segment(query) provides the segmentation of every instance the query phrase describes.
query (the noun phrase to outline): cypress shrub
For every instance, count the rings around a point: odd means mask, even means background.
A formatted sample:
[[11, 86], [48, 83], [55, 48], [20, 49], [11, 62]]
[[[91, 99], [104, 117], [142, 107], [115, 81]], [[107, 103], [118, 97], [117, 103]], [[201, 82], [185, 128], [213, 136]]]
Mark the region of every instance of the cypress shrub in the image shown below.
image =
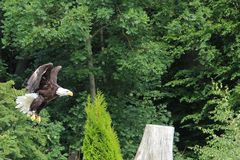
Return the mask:
[[98, 92], [93, 103], [92, 104], [89, 97], [88, 99], [85, 110], [87, 115], [87, 117], [84, 128], [84, 137], [82, 150], [83, 154], [83, 160], [122, 160], [122, 156], [121, 153], [118, 139], [116, 134], [111, 126], [111, 119], [110, 114], [106, 111], [107, 105], [107, 104], [103, 95], [99, 92]]

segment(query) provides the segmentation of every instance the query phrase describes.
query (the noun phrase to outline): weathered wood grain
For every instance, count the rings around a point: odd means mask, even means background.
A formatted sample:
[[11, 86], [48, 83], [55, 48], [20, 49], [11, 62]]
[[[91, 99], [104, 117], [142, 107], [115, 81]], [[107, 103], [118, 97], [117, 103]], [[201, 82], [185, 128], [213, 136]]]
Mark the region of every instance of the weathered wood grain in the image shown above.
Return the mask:
[[168, 126], [152, 125], [148, 124], [145, 128], [142, 140], [139, 147], [136, 155], [134, 160], [173, 160], [173, 143], [174, 131], [174, 127]]

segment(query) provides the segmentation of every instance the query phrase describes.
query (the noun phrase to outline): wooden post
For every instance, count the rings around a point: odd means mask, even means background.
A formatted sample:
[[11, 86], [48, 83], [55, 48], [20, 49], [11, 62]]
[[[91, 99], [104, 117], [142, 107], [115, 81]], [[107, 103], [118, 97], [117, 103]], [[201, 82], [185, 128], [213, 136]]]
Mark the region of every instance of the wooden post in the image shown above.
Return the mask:
[[173, 143], [174, 131], [174, 127], [168, 126], [153, 125], [147, 124], [144, 131], [143, 137], [134, 160], [173, 160]]

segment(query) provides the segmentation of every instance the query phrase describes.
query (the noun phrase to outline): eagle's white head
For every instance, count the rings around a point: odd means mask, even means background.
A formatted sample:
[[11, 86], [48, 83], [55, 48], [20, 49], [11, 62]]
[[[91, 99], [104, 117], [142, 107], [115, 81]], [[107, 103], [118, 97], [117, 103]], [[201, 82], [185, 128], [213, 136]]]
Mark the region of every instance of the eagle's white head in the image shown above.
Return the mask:
[[59, 87], [56, 92], [56, 94], [60, 96], [60, 97], [63, 96], [73, 96], [73, 92], [67, 89], [60, 87]]

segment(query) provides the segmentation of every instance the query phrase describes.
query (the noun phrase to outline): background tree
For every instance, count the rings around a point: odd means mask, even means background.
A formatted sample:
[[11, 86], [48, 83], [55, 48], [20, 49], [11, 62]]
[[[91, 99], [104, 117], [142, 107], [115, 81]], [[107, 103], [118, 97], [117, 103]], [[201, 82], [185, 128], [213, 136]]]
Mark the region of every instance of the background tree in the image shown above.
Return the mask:
[[[81, 142], [82, 130], [82, 125], [84, 121], [83, 112], [83, 95], [87, 95], [82, 91], [89, 89], [88, 77], [89, 73], [95, 75], [97, 87], [104, 91], [109, 102], [110, 112], [113, 118], [113, 124], [119, 134], [125, 159], [130, 159], [134, 156], [146, 123], [169, 123], [170, 114], [165, 108], [165, 104], [155, 104], [154, 99], [158, 96], [160, 92], [158, 88], [160, 77], [166, 70], [167, 66], [173, 61], [173, 57], [169, 56], [164, 43], [161, 42], [157, 39], [158, 33], [152, 33], [151, 11], [146, 8], [148, 6], [155, 7], [156, 12], [160, 5], [155, 2], [146, 2], [140, 3], [133, 1], [121, 1], [117, 3], [113, 1], [94, 1], [90, 2], [80, 1], [59, 1], [45, 0], [43, 1], [3, 1], [2, 8], [4, 12], [3, 30], [4, 36], [2, 40], [5, 46], [14, 48], [14, 53], [13, 58], [16, 56], [22, 59], [27, 59], [26, 64], [32, 68], [36, 68], [39, 64], [51, 61], [56, 64], [60, 64], [64, 66], [62, 73], [66, 76], [59, 78], [65, 86], [75, 91], [80, 93], [76, 95], [76, 101], [67, 102], [70, 107], [66, 107], [65, 99], [59, 100], [50, 107], [56, 109], [49, 109], [53, 119], [62, 121], [66, 129], [63, 134], [62, 140], [66, 148], [71, 148], [75, 150], [79, 150]], [[89, 48], [91, 48], [94, 68], [88, 68], [89, 57]], [[28, 70], [24, 73], [18, 73], [17, 82], [24, 81], [22, 77], [26, 76], [30, 71]], [[85, 42], [91, 37], [91, 47]], [[13, 68], [17, 68], [17, 61]], [[145, 59], [150, 56], [152, 59]], [[123, 121], [127, 117], [128, 121]], [[144, 34], [148, 32], [151, 34]]]
[[[238, 86], [239, 72], [239, 5], [239, 0], [229, 0], [205, 1], [201, 0], [185, 1], [166, 0], [124, 1], [96, 0], [89, 2], [82, 0], [44, 0], [40, 1], [34, 0], [1, 0], [0, 4], [2, 19], [0, 33], [2, 42], [0, 67], [1, 81], [12, 79], [16, 82], [15, 88], [21, 88], [26, 77], [39, 65], [50, 61], [56, 64], [60, 64], [64, 67], [58, 81], [62, 84], [76, 93], [73, 99], [60, 99], [51, 104], [48, 110], [51, 121], [61, 121], [65, 129], [61, 135], [61, 143], [65, 148], [64, 152], [80, 151], [82, 142], [83, 124], [85, 120], [84, 107], [90, 86], [89, 81], [89, 75], [94, 76], [96, 87], [103, 91], [109, 104], [109, 111], [113, 121], [113, 125], [118, 135], [124, 159], [133, 159], [146, 123], [167, 124], [173, 124], [179, 134], [178, 149], [190, 158], [197, 159], [200, 155], [188, 147], [204, 146], [209, 133], [202, 132], [203, 129], [216, 124], [212, 119], [209, 112], [214, 110], [213, 105], [207, 105], [213, 98], [213, 81], [229, 87], [230, 92]], [[238, 101], [234, 101], [233, 113], [238, 113]]]
[[[183, 13], [167, 25], [168, 32], [164, 38], [168, 43], [172, 49], [171, 53], [177, 56], [177, 58], [165, 76], [164, 80], [165, 84], [163, 88], [166, 92], [164, 93], [165, 97], [163, 100], [168, 102], [168, 107], [171, 111], [174, 118], [175, 126], [179, 126], [180, 138], [182, 149], [185, 150], [186, 146], [203, 145], [208, 134], [199, 132], [199, 128], [209, 127], [209, 125], [214, 125], [214, 122], [210, 119], [209, 111], [214, 109], [207, 104], [208, 100], [212, 99], [212, 80], [226, 85], [231, 89], [235, 87], [238, 83], [239, 71], [238, 57], [239, 49], [238, 45], [239, 33], [236, 27], [238, 26], [237, 19], [239, 16], [239, 11], [235, 10], [239, 3], [235, 1], [223, 1], [214, 2], [194, 1], [188, 4]], [[188, 145], [183, 145], [184, 142]]]

